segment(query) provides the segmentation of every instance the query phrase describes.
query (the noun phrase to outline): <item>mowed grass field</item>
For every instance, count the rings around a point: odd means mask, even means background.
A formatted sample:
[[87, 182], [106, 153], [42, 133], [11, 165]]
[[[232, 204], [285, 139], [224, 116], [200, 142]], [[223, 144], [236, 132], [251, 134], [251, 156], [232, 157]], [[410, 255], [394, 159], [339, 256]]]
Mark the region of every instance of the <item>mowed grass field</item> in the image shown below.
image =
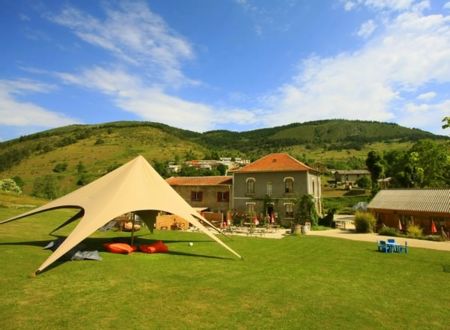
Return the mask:
[[[310, 236], [288, 237], [280, 240], [240, 237], [224, 238], [225, 242], [241, 254], [245, 260], [238, 260], [204, 234], [180, 232], [157, 232], [150, 234], [146, 229], [138, 233], [138, 242], [145, 243], [158, 239], [164, 240], [169, 247], [171, 253], [149, 255], [137, 252], [131, 255], [116, 255], [102, 251], [102, 243], [114, 240], [128, 240], [130, 234], [117, 232], [95, 233], [86, 240], [87, 249], [99, 249], [104, 261], [75, 261], [57, 262], [55, 266], [35, 277], [30, 276], [49, 255], [50, 251], [41, 249], [54, 237], [47, 234], [71, 215], [73, 211], [58, 210], [0, 225], [0, 328], [5, 329], [195, 329], [201, 328], [242, 329], [327, 329], [331, 328], [360, 329], [448, 329], [450, 317], [450, 271], [450, 253], [423, 249], [410, 249], [409, 255], [376, 253], [376, 244]], [[0, 207], [0, 220], [28, 210]], [[65, 228], [56, 234], [67, 235], [71, 228]]]

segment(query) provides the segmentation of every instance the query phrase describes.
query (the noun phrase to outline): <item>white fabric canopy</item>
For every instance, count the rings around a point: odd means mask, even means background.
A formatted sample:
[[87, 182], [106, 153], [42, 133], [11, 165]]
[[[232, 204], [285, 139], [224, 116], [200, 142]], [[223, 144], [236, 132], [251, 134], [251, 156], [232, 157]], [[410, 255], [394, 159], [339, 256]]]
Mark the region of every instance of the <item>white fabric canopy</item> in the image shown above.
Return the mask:
[[193, 209], [151, 166], [141, 155], [137, 158], [83, 187], [49, 203], [33, 210], [1, 222], [4, 223], [38, 213], [59, 208], [76, 208], [81, 210], [74, 218], [82, 218], [78, 224], [64, 241], [37, 270], [39, 273], [91, 234], [111, 220], [123, 214], [131, 212], [138, 214], [149, 227], [153, 226], [158, 210], [174, 214], [186, 220], [201, 230], [212, 239], [241, 259], [241, 256], [210, 232], [200, 223], [199, 219], [209, 224], [209, 222]]

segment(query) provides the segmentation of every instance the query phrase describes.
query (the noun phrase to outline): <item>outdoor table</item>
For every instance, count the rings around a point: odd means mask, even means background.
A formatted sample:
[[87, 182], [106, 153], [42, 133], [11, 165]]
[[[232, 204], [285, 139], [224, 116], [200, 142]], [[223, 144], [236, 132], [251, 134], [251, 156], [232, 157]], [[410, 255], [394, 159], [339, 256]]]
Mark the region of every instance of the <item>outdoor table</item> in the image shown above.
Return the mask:
[[396, 242], [387, 242], [386, 245], [388, 247], [388, 251], [391, 253], [396, 252], [394, 253], [399, 253], [403, 252], [403, 249], [405, 249], [405, 253], [407, 253], [406, 246], [405, 244], [405, 247], [402, 245]]

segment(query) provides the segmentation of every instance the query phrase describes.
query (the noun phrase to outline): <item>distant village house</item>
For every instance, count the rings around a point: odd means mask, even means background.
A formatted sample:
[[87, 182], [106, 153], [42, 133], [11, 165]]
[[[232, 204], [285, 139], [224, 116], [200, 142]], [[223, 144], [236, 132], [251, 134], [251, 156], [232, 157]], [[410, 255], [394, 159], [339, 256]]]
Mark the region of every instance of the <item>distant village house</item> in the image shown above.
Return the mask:
[[343, 184], [347, 188], [351, 188], [357, 185], [356, 183], [358, 179], [365, 176], [370, 178], [370, 173], [369, 171], [364, 169], [359, 169], [361, 170], [337, 170], [334, 172], [334, 176], [336, 185]]

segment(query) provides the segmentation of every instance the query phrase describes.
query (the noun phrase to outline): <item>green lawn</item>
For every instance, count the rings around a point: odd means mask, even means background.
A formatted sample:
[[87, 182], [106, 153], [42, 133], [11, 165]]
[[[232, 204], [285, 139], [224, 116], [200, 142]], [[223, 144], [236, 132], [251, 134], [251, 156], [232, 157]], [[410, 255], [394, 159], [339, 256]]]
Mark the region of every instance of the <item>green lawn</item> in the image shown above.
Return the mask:
[[[152, 239], [163, 239], [172, 253], [148, 255], [139, 252], [128, 256], [101, 252], [102, 262], [86, 261], [59, 262], [56, 266], [35, 277], [30, 276], [50, 254], [41, 248], [53, 237], [46, 234], [73, 213], [66, 211], [54, 211], [0, 226], [0, 325], [2, 329], [126, 329], [188, 328], [257, 329], [326, 328], [448, 329], [450, 317], [450, 274], [443, 269], [450, 266], [450, 253], [423, 249], [411, 249], [409, 254], [386, 254], [375, 252], [375, 244], [319, 237], [290, 237], [280, 240], [234, 237], [225, 241], [245, 257], [244, 261], [238, 260], [203, 234], [174, 232], [139, 233], [139, 241], [146, 242]], [[86, 241], [90, 248], [101, 248], [101, 243], [127, 234], [115, 233], [96, 233]], [[0, 220], [26, 210], [3, 207], [0, 211]], [[67, 234], [69, 228], [58, 233]], [[190, 241], [195, 242], [192, 247], [187, 246]]]

